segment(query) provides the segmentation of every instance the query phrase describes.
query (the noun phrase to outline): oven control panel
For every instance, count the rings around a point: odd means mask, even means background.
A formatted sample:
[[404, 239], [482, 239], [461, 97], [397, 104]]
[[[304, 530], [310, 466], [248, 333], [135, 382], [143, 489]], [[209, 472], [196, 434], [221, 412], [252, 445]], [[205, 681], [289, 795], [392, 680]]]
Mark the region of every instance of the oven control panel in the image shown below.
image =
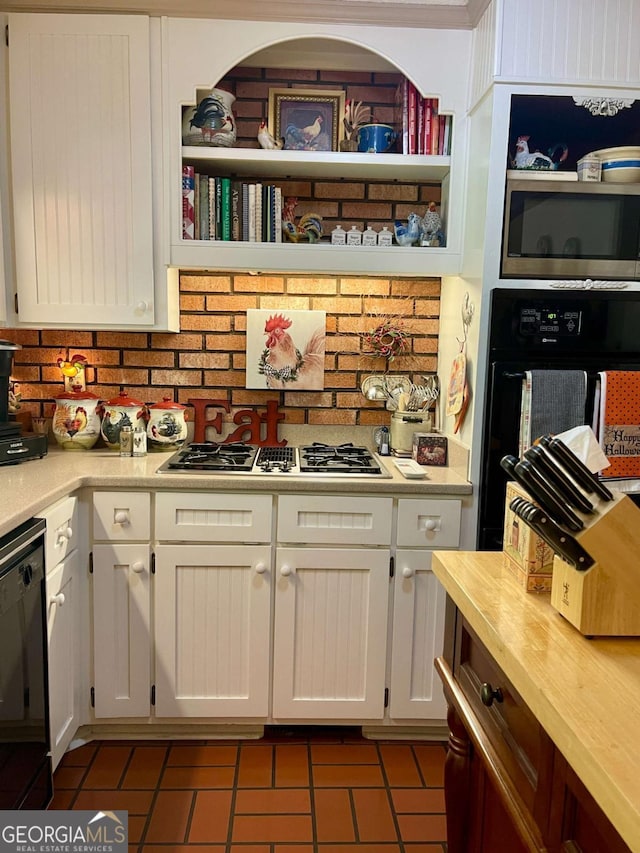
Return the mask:
[[550, 334], [555, 336], [576, 337], [580, 335], [582, 324], [582, 310], [552, 306], [543, 307], [533, 306], [525, 306], [520, 309], [519, 318], [519, 330], [522, 335], [531, 336], [537, 336]]

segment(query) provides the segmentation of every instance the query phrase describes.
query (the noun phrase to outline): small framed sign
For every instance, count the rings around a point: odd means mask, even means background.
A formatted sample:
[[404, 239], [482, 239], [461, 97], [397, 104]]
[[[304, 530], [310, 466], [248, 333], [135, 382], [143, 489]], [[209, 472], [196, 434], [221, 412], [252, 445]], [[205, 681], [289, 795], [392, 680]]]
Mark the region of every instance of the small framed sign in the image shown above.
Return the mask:
[[342, 120], [345, 108], [345, 92], [341, 90], [319, 90], [269, 89], [269, 130], [276, 139], [284, 139], [284, 150], [323, 151], [338, 151], [339, 141], [344, 137], [344, 128]]
[[447, 457], [448, 441], [446, 437], [439, 434], [427, 433], [415, 433], [413, 437], [413, 442], [412, 457], [418, 464], [430, 466], [446, 466], [447, 462]]

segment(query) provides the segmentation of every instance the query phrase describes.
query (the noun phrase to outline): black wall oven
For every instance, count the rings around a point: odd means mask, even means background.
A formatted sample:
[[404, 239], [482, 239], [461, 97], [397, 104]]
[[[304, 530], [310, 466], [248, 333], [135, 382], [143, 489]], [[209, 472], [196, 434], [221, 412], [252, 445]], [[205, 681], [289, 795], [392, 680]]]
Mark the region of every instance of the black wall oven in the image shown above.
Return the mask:
[[499, 465], [504, 455], [518, 456], [522, 380], [525, 370], [583, 370], [587, 372], [588, 384], [584, 423], [591, 425], [597, 372], [605, 370], [640, 370], [640, 292], [599, 290], [569, 291], [532, 289], [496, 289], [492, 292], [489, 340], [489, 359], [484, 414], [479, 495], [479, 521], [478, 546], [479, 550], [502, 550], [502, 543], [507, 475]]
[[10, 534], [0, 539], [0, 809], [44, 809], [52, 798], [52, 775], [49, 748], [46, 612], [45, 608], [44, 519], [34, 519], [21, 525]]

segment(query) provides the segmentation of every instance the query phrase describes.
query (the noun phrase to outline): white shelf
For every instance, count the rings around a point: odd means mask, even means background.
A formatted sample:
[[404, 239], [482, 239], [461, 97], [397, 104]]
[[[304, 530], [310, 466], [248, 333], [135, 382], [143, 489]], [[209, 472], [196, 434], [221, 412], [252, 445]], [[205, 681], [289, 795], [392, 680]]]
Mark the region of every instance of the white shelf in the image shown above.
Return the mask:
[[416, 276], [426, 277], [458, 274], [461, 261], [460, 255], [445, 248], [425, 247], [362, 247], [334, 246], [329, 243], [310, 244], [197, 241], [181, 241], [172, 247], [171, 261], [173, 266], [183, 269], [203, 269], [256, 272], [271, 271], [284, 273], [318, 271], [326, 274]]
[[272, 178], [305, 177], [329, 178], [335, 180], [341, 178], [369, 180], [400, 181], [441, 182], [450, 170], [450, 157], [438, 155], [366, 154], [358, 153], [290, 151], [217, 147], [209, 146], [183, 146], [182, 159], [195, 165], [201, 164], [220, 173]]

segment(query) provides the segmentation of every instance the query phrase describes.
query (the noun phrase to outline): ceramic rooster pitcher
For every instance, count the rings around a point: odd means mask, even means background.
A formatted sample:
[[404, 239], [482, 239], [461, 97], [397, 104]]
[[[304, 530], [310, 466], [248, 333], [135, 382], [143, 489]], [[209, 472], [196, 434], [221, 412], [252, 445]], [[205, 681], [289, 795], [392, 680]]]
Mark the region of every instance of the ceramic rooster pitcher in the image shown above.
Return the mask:
[[98, 410], [99, 398], [87, 391], [72, 391], [59, 394], [55, 399], [55, 407], [53, 416], [52, 429], [55, 439], [64, 450], [87, 450], [94, 446], [100, 435], [100, 416]]
[[230, 147], [236, 143], [236, 123], [232, 109], [235, 98], [233, 94], [224, 90], [213, 88], [206, 97], [201, 100], [196, 107], [186, 107], [183, 114], [182, 137], [183, 145], [194, 146], [205, 146]]

